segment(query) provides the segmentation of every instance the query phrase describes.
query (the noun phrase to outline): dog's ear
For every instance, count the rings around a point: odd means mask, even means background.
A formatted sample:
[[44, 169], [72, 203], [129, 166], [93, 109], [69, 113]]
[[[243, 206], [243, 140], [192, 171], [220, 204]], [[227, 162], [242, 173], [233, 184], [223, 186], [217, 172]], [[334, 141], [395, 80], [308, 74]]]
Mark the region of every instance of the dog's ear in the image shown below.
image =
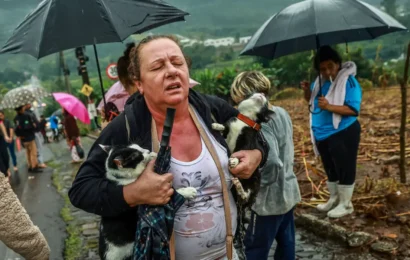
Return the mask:
[[263, 108], [262, 106], [260, 113], [258, 113], [258, 120], [259, 118], [260, 122], [264, 122], [264, 123], [268, 122], [271, 118], [271, 116], [275, 113], [266, 106], [264, 106]]
[[99, 145], [107, 154], [111, 151], [112, 147], [113, 146], [99, 144]]

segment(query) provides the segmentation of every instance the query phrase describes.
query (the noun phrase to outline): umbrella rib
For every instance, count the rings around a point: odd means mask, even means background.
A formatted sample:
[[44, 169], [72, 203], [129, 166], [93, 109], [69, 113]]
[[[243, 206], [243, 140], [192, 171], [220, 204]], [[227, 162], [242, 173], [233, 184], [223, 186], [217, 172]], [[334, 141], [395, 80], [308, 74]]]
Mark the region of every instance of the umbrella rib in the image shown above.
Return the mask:
[[313, 12], [314, 20], [315, 31], [316, 47], [318, 51], [320, 47], [320, 40], [317, 30], [317, 19], [315, 5], [315, 0], [311, 0]]
[[44, 38], [43, 35], [45, 29], [46, 21], [47, 21], [51, 6], [55, 0], [50, 0], [48, 5], [47, 7], [47, 11], [45, 13], [45, 18], [43, 19], [43, 23], [41, 27], [40, 39], [39, 46], [39, 50], [38, 54], [40, 54], [36, 57], [38, 60], [41, 52], [41, 48], [43, 41]]
[[354, 1], [359, 4], [362, 10], [367, 12], [368, 11], [370, 10], [372, 16], [370, 17], [372, 17], [379, 22], [384, 25], [386, 25], [386, 23], [384, 21], [379, 15], [372, 11], [360, 1]]
[[117, 36], [120, 40], [122, 43], [123, 39], [120, 36], [117, 29], [114, 25], [111, 15], [111, 12], [107, 11], [109, 10], [106, 6], [104, 2], [104, 0], [98, 0], [104, 8], [107, 15], [110, 21], [110, 23], [114, 29]]

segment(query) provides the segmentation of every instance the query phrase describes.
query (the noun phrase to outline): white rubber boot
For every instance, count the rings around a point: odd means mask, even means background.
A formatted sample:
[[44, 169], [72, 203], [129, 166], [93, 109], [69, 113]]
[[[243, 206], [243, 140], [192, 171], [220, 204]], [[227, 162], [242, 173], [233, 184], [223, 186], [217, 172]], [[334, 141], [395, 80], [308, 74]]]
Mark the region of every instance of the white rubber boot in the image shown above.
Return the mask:
[[352, 185], [338, 185], [339, 201], [339, 203], [337, 207], [332, 210], [328, 212], [327, 216], [331, 218], [339, 218], [347, 215], [352, 213], [354, 210], [351, 200], [354, 189], [354, 184]]
[[330, 210], [334, 207], [335, 207], [338, 199], [338, 195], [337, 184], [336, 182], [329, 182], [328, 180], [327, 185], [330, 195], [329, 199], [326, 203], [317, 205], [317, 209], [320, 211], [324, 212], [328, 212]]

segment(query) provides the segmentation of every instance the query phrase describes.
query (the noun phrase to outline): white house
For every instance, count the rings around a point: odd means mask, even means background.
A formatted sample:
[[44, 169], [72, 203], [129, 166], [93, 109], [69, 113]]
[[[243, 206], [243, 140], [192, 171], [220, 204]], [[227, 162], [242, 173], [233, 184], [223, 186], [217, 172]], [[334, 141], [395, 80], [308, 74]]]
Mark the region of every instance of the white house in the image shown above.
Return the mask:
[[235, 42], [235, 38], [233, 37], [225, 37], [227, 38], [210, 39], [206, 39], [204, 42], [204, 46], [212, 46], [216, 47], [225, 46], [230, 46], [234, 44]]
[[243, 45], [247, 44], [250, 40], [252, 36], [247, 36], [245, 37], [240, 37], [239, 40], [239, 44], [243, 44]]

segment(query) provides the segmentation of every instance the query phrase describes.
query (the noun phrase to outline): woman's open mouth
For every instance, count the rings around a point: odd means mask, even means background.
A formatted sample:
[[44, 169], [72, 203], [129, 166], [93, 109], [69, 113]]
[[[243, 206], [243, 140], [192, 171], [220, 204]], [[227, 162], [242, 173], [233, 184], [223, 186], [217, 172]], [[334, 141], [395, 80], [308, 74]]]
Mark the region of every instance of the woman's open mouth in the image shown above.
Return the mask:
[[182, 88], [180, 87], [182, 86], [178, 83], [176, 83], [168, 85], [165, 89], [165, 91], [172, 91], [178, 89]]

